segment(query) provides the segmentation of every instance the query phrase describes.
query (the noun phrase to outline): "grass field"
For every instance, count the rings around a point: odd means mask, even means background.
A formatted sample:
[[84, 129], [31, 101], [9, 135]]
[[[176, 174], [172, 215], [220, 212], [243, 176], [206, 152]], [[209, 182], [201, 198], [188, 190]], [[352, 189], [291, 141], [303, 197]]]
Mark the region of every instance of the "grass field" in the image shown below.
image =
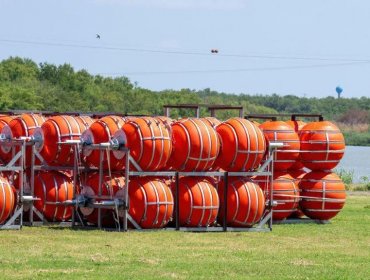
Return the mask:
[[370, 279], [370, 195], [349, 195], [345, 209], [328, 225], [309, 224], [287, 225], [275, 225], [271, 233], [195, 233], [162, 231], [121, 233], [117, 232], [105, 232], [97, 230], [79, 230], [43, 227], [25, 228], [20, 231], [0, 231], [0, 279], [7, 279], [220, 279]]

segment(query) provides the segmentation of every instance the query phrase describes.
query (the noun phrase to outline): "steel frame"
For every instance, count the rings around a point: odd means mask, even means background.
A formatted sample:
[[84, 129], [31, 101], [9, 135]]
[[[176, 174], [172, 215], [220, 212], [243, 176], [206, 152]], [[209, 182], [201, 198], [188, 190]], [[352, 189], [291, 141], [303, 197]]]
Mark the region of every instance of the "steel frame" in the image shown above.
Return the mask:
[[[10, 145], [17, 146], [21, 146], [21, 151], [16, 154], [8, 165], [0, 168], [0, 171], [19, 171], [19, 180], [18, 205], [13, 215], [4, 225], [0, 226], [1, 229], [19, 229], [24, 225], [34, 226], [41, 224], [55, 224], [46, 221], [41, 213], [34, 207], [33, 203], [36, 198], [34, 196], [35, 171], [42, 170], [67, 170], [72, 172], [73, 180], [73, 199], [60, 204], [74, 207], [71, 222], [63, 222], [55, 223], [59, 226], [78, 226], [86, 227], [78, 211], [79, 207], [97, 208], [98, 212], [98, 228], [103, 229], [101, 218], [101, 209], [114, 209], [117, 211], [123, 211], [122, 220], [122, 229], [118, 225], [118, 231], [128, 231], [128, 221], [133, 225], [136, 230], [142, 230], [129, 214], [129, 198], [128, 194], [130, 177], [139, 176], [159, 176], [157, 177], [170, 176], [175, 178], [175, 209], [174, 214], [175, 228], [166, 228], [166, 230], [199, 231], [272, 231], [273, 192], [272, 177], [274, 151], [276, 147], [272, 145], [269, 151], [269, 158], [256, 172], [219, 172], [215, 171], [199, 172], [183, 172], [169, 171], [149, 172], [141, 171], [139, 166], [130, 155], [129, 149], [122, 147], [117, 147], [110, 143], [95, 144], [81, 147], [85, 149], [94, 149], [100, 151], [100, 165], [96, 170], [79, 164], [78, 156], [81, 143], [80, 141], [73, 141], [58, 143], [65, 145], [75, 145], [74, 154], [74, 162], [73, 166], [49, 166], [35, 148], [35, 142], [29, 139], [23, 140], [13, 140]], [[179, 215], [180, 207], [178, 193], [178, 181], [180, 176], [212, 176], [223, 177], [225, 185], [224, 191], [226, 198], [227, 194], [229, 177], [242, 176], [253, 176], [256, 175], [264, 175], [269, 177], [269, 184], [270, 188], [269, 195], [266, 206], [266, 211], [264, 216], [255, 227], [248, 228], [238, 227], [236, 228], [227, 226], [227, 199], [225, 200], [224, 211], [224, 218], [221, 227], [180, 227], [179, 222]], [[99, 174], [99, 190], [98, 197], [102, 195], [103, 170], [103, 162], [104, 152], [110, 152], [113, 148], [118, 148], [126, 154], [126, 167], [124, 172], [125, 182], [123, 199], [102, 200], [98, 202], [93, 201], [76, 193], [76, 189], [81, 170], [86, 174], [92, 171], [97, 171]], [[26, 152], [26, 146], [32, 146], [30, 173], [30, 194], [24, 192]], [[25, 204], [29, 205], [29, 222], [23, 222], [23, 212]], [[40, 218], [41, 222], [34, 222], [34, 214]], [[130, 163], [139, 171], [130, 171]], [[41, 165], [35, 165], [36, 159], [40, 159]], [[13, 165], [18, 161], [22, 163], [17, 166]], [[75, 221], [77, 216], [80, 221]]]
[[[25, 177], [24, 170], [25, 170], [26, 150], [27, 143], [25, 140], [13, 141], [9, 141], [1, 138], [0, 146], [6, 145], [11, 147], [12, 157], [11, 161], [5, 165], [0, 166], [0, 172], [7, 171], [12, 171], [12, 180], [14, 181], [15, 172], [19, 172], [18, 177], [19, 177], [18, 182], [19, 184], [18, 189], [16, 192], [16, 205], [13, 213], [3, 225], [0, 225], [0, 230], [21, 229], [23, 225], [23, 212], [25, 204], [33, 202], [33, 198], [24, 194], [24, 181]], [[20, 150], [16, 153], [15, 151], [16, 147], [20, 147]]]

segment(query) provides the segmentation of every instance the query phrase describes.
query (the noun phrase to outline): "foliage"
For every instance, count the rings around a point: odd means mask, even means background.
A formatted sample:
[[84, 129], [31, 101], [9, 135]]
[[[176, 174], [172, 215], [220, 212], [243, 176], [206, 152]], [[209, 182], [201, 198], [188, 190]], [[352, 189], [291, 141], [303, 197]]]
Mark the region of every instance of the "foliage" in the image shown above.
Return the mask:
[[[37, 64], [31, 60], [17, 57], [11, 57], [0, 62], [0, 110], [19, 109], [28, 109], [64, 112], [68, 111], [97, 112], [101, 111], [112, 112], [121, 112], [131, 114], [163, 114], [163, 104], [177, 104], [181, 103], [190, 104], [219, 104], [242, 105], [247, 113], [322, 113], [326, 119], [337, 120], [347, 124], [360, 124], [369, 122], [370, 98], [366, 97], [356, 98], [336, 98], [332, 96], [321, 98], [302, 98], [292, 95], [281, 96], [277, 94], [268, 95], [230, 94], [214, 91], [208, 88], [196, 91], [191, 89], [153, 91], [139, 87], [126, 77], [113, 78], [90, 74], [84, 70], [75, 71], [70, 64], [57, 65], [46, 63]], [[181, 110], [174, 110], [171, 115], [175, 117], [192, 115], [193, 111]], [[218, 112], [217, 116], [221, 119], [237, 116], [238, 112]], [[203, 107], [201, 113], [204, 117], [208, 112]]]
[[370, 132], [360, 132], [348, 131], [344, 131], [343, 133], [347, 145], [360, 146], [370, 146]]
[[347, 170], [343, 168], [338, 168], [340, 169], [335, 169], [335, 173], [339, 176], [347, 188], [353, 183], [354, 175], [354, 170]]

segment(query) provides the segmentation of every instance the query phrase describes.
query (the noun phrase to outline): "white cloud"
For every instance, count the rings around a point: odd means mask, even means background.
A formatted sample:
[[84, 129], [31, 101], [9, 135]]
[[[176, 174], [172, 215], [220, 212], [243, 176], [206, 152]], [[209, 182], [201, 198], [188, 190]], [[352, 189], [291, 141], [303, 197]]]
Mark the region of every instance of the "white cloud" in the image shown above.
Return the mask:
[[193, 9], [210, 10], [233, 10], [242, 9], [246, 7], [248, 0], [97, 0], [95, 1], [101, 4], [109, 4], [129, 6], [136, 7], [159, 8], [170, 9], [180, 9], [178, 10], [186, 9], [195, 10]]

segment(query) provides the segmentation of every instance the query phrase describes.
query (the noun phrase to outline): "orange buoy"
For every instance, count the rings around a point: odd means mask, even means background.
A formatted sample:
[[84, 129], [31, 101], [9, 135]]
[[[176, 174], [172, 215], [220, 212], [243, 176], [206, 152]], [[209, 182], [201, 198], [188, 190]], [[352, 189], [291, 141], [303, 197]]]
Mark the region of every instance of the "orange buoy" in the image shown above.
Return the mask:
[[211, 128], [212, 126], [215, 130], [217, 126], [222, 123], [221, 121], [214, 117], [203, 117], [205, 118], [200, 118], [203, 120], [209, 123], [211, 126]]
[[[9, 125], [10, 121], [14, 119], [16, 117], [12, 116], [1, 116], [0, 119], [0, 132], [1, 132], [4, 126]], [[0, 161], [3, 161], [5, 163], [9, 161], [9, 155], [5, 154], [4, 153], [2, 149], [0, 148]], [[4, 145], [6, 148], [6, 150], [11, 149], [11, 147], [8, 147], [5, 142], [4, 144], [1, 144], [1, 147]]]
[[14, 187], [10, 185], [9, 181], [5, 178], [4, 177], [0, 177], [0, 224], [3, 224], [10, 216], [13, 212], [15, 208], [16, 202], [16, 198], [15, 191]]
[[[18, 139], [21, 137], [29, 137], [33, 135], [34, 131], [38, 128], [44, 123], [45, 119], [42, 115], [36, 114], [23, 114], [17, 117], [16, 117], [9, 122], [9, 124], [4, 126], [1, 132], [5, 138], [10, 140], [14, 139]], [[6, 163], [10, 161], [13, 157], [12, 152], [12, 146], [2, 144], [0, 151], [0, 158]], [[31, 163], [31, 159], [32, 147], [30, 146], [26, 148], [26, 164], [28, 167]], [[20, 147], [16, 145], [15, 149], [15, 153], [20, 152]]]
[[[237, 227], [250, 227], [257, 223], [262, 217], [265, 207], [265, 198], [262, 190], [256, 183], [246, 178], [240, 178], [235, 177], [229, 178], [229, 182], [227, 194], [227, 225]], [[222, 223], [224, 215], [224, 182], [222, 179], [218, 186], [218, 192], [220, 199], [220, 204], [219, 223]]]
[[164, 116], [155, 116], [157, 117], [153, 117], [163, 123], [166, 128], [171, 131], [171, 126], [173, 122], [174, 122], [176, 121], [171, 118]]
[[334, 168], [337, 166], [344, 154], [345, 146], [344, 138], [338, 127], [329, 121], [320, 121], [318, 122], [313, 122], [309, 123], [302, 128], [299, 134], [301, 145], [301, 161], [304, 166], [312, 170], [329, 170]]
[[268, 142], [281, 142], [285, 145], [281, 148], [277, 149], [276, 153], [276, 157], [274, 163], [274, 170], [286, 170], [292, 167], [299, 157], [300, 149], [300, 143], [298, 135], [288, 124], [282, 121], [269, 121], [262, 123], [259, 127], [263, 132]]
[[[103, 200], [110, 200], [123, 197], [123, 189], [125, 186], [125, 181], [124, 177], [120, 174], [111, 174], [111, 176], [107, 173], [103, 173], [103, 176], [101, 188], [101, 194], [99, 194], [99, 173], [90, 173], [82, 187], [81, 194], [88, 198], [93, 202], [99, 202]], [[115, 223], [118, 222], [118, 218], [116, 214], [113, 209], [107, 209], [101, 208], [101, 218], [102, 226], [107, 227], [115, 226]], [[91, 208], [85, 207], [80, 207], [81, 212], [87, 220], [89, 222], [96, 225], [98, 224], [98, 209]]]
[[266, 144], [264, 136], [260, 129], [250, 121], [242, 118], [233, 118], [217, 126], [217, 132], [220, 138], [221, 144], [221, 149], [216, 161], [216, 165], [227, 171], [246, 171], [255, 169], [259, 166], [264, 154], [266, 150]]
[[73, 199], [73, 185], [71, 179], [67, 176], [63, 174], [56, 171], [40, 171], [35, 174], [34, 189], [34, 196], [40, 199], [33, 202], [36, 209], [42, 213], [47, 221], [54, 222], [60, 222], [69, 220], [71, 217], [73, 208], [70, 206], [65, 206], [61, 204], [67, 200]]
[[[102, 118], [93, 122], [88, 129], [83, 132], [81, 138], [83, 143], [92, 144], [98, 144], [102, 143], [109, 142], [115, 133], [120, 129], [121, 129], [126, 120], [125, 117], [115, 116], [106, 116]], [[86, 148], [83, 150], [83, 154], [87, 163], [96, 167], [100, 167], [100, 162], [104, 169], [119, 170], [123, 169], [124, 165], [124, 161], [120, 160], [117, 160], [114, 156], [112, 151], [109, 152], [109, 161], [108, 163], [107, 153], [103, 151], [102, 155], [103, 157], [101, 161], [100, 156], [100, 151]]]
[[[219, 208], [219, 197], [216, 189], [206, 177], [181, 177], [178, 182], [179, 186], [178, 192], [179, 206], [179, 222], [180, 226], [193, 227], [205, 227], [214, 224], [216, 220]], [[172, 190], [175, 190], [175, 183], [173, 183]]]
[[[273, 187], [273, 200], [277, 202], [277, 206], [273, 208], [273, 220], [283, 220], [291, 215], [297, 209], [299, 201], [299, 192], [298, 188], [295, 183], [293, 178], [288, 174], [284, 172], [274, 172]], [[254, 182], [257, 182], [264, 192], [266, 199], [270, 199], [270, 188], [268, 188], [268, 177], [264, 176], [260, 176], [252, 178]]]
[[79, 116], [59, 115], [51, 117], [39, 128], [34, 132], [34, 137], [37, 141], [35, 146], [36, 150], [40, 153], [44, 160], [50, 165], [64, 165], [69, 166], [73, 165], [76, 155], [75, 153], [76, 145], [64, 145], [60, 143], [70, 140], [79, 140], [82, 134], [89, 126], [92, 122], [91, 118], [87, 116]]
[[[306, 123], [300, 120], [290, 120], [285, 122], [293, 128], [295, 132], [299, 135], [299, 133], [301, 130], [306, 124]], [[289, 169], [294, 170], [298, 170], [303, 168], [304, 167], [302, 163], [301, 164], [300, 156], [295, 162]]]
[[9, 124], [11, 120], [14, 120], [12, 119], [16, 118], [16, 116], [1, 116], [0, 119], [0, 133], [1, 131], [4, 126]]
[[300, 204], [300, 206], [305, 215], [312, 219], [324, 220], [328, 220], [336, 216], [344, 206], [346, 197], [345, 187], [341, 179], [334, 173], [323, 171], [312, 171], [304, 176], [301, 180], [300, 187], [302, 191], [302, 198]]
[[[299, 194], [301, 194], [300, 185], [301, 180], [307, 173], [305, 170], [301, 169], [296, 170], [290, 169], [292, 170], [288, 170], [288, 174], [293, 178], [296, 185], [298, 189]], [[298, 209], [292, 213], [290, 217], [297, 218], [301, 218], [305, 215], [304, 214], [301, 210], [299, 205], [298, 208]]]
[[164, 228], [172, 218], [174, 203], [173, 196], [170, 187], [164, 183], [164, 181], [160, 179], [148, 177], [136, 177], [131, 179], [130, 178], [129, 193], [130, 204], [129, 213], [131, 216], [140, 227], [145, 229], [154, 228]]
[[[162, 122], [150, 117], [137, 117], [126, 122], [121, 129], [116, 132], [113, 138], [122, 143], [130, 150], [130, 155], [136, 162], [143, 171], [154, 171], [162, 169], [166, 164], [170, 156], [172, 148], [171, 140], [168, 129], [166, 129]], [[114, 157], [119, 161], [124, 161], [125, 153], [126, 152], [117, 150], [113, 152]], [[135, 166], [131, 167], [135, 169]]]
[[181, 171], [205, 171], [210, 169], [213, 165], [219, 152], [220, 144], [216, 131], [209, 125], [209, 123], [201, 119], [191, 118], [177, 121], [172, 124], [172, 135], [173, 149], [167, 167], [170, 168]]

